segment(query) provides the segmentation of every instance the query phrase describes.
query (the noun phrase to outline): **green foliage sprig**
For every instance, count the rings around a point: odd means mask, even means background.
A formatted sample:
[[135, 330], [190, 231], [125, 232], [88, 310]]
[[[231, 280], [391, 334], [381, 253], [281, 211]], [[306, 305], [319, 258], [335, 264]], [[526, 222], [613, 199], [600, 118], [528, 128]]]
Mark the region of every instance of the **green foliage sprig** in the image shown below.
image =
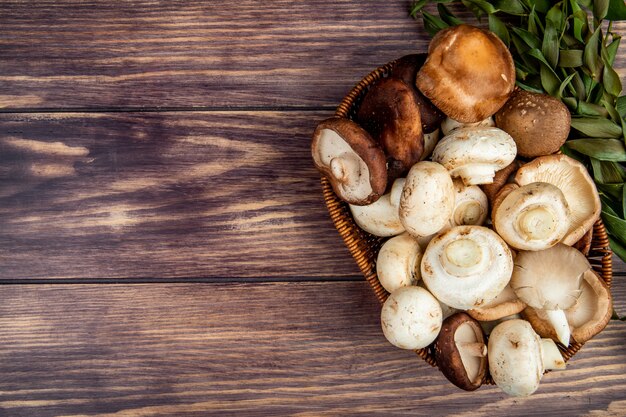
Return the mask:
[[[622, 36], [613, 31], [613, 21], [626, 20], [626, 6], [623, 0], [566, 0], [558, 2], [546, 0], [464, 0], [459, 3], [470, 11], [482, 23], [486, 17], [489, 28], [509, 47], [515, 63], [517, 84], [520, 88], [530, 91], [549, 94], [562, 100], [572, 112], [572, 128], [567, 143], [561, 148], [564, 153], [586, 164], [596, 183], [602, 202], [602, 218], [609, 233], [612, 250], [626, 262], [626, 171], [624, 165], [626, 161], [626, 95], [622, 96], [622, 83], [613, 67]], [[411, 5], [410, 14], [416, 19], [421, 16], [426, 31], [432, 35], [447, 27], [465, 23], [447, 7], [453, 0], [418, 0]], [[429, 3], [436, 4], [437, 14], [430, 13], [423, 8]]]

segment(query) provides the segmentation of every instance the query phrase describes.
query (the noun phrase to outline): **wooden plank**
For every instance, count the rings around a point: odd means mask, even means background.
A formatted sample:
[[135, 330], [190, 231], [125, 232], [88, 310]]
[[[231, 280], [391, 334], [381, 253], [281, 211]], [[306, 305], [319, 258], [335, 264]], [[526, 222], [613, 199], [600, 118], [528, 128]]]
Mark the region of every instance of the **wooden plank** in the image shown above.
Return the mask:
[[0, 24], [0, 108], [59, 108], [166, 107], [335, 106], [355, 83], [374, 68], [402, 55], [426, 50], [427, 38], [408, 14], [408, 5], [404, 2], [364, 2], [325, 0], [250, 2], [231, 0], [216, 2], [178, 0], [156, 4], [151, 0], [104, 2], [98, 1], [2, 0]]
[[[320, 283], [133, 285], [35, 285], [3, 286], [0, 313], [0, 414], [14, 416], [124, 416], [285, 415], [310, 416], [353, 415], [411, 415], [508, 416], [607, 414], [623, 415], [626, 395], [626, 352], [622, 343], [626, 336], [626, 323], [612, 322], [605, 332], [589, 343], [569, 364], [566, 371], [546, 374], [537, 393], [528, 398], [511, 398], [489, 385], [469, 394], [450, 385], [441, 374], [408, 351], [397, 350], [385, 341], [379, 327], [379, 305], [364, 282]], [[618, 302], [624, 307], [624, 293]]]
[[359, 271], [332, 225], [323, 202], [319, 176], [311, 161], [309, 145], [310, 135], [318, 121], [329, 116], [330, 112], [247, 112], [169, 113], [56, 114], [0, 114], [0, 279], [67, 278], [178, 278], [263, 277], [267, 279], [292, 277], [324, 277], [331, 278], [359, 277]]

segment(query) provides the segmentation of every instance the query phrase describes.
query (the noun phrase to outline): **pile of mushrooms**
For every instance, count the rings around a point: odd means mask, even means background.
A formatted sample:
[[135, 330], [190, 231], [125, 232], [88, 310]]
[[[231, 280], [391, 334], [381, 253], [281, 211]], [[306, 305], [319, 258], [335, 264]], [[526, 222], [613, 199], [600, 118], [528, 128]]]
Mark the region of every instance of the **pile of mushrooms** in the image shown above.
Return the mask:
[[463, 24], [441, 30], [431, 41], [427, 55], [409, 55], [398, 60], [389, 76], [377, 81], [365, 95], [354, 120], [336, 117], [320, 122], [313, 136], [312, 153], [317, 168], [327, 177], [338, 197], [348, 203], [356, 224], [370, 234], [386, 239], [379, 252], [375, 269], [381, 285], [390, 293], [381, 310], [382, 330], [389, 342], [402, 349], [431, 349], [443, 374], [455, 385], [469, 391], [480, 387], [488, 372], [503, 391], [516, 397], [533, 394], [545, 370], [566, 368], [562, 352], [572, 343], [584, 343], [607, 326], [612, 310], [611, 295], [605, 283], [593, 270], [585, 255], [572, 246], [586, 237], [600, 214], [600, 200], [593, 180], [579, 161], [558, 153], [570, 130], [570, 113], [561, 102], [549, 96], [516, 89], [514, 63], [506, 46], [491, 32]]

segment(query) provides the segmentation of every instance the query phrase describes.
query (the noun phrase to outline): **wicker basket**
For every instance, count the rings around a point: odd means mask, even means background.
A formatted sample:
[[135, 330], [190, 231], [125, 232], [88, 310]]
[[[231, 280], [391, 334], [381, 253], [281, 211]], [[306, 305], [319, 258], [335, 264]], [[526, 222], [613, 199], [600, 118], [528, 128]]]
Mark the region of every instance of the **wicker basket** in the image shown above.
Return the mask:
[[[381, 303], [385, 301], [388, 296], [387, 291], [381, 286], [376, 273], [375, 262], [380, 248], [385, 239], [374, 236], [362, 230], [355, 224], [348, 206], [335, 195], [328, 180], [323, 176], [322, 183], [324, 199], [332, 220], [335, 226], [363, 274]], [[597, 220], [593, 228], [591, 242], [578, 246], [587, 256], [593, 268], [602, 278], [610, 288], [612, 279], [612, 255], [606, 230], [601, 220]], [[387, 76], [395, 64], [395, 60], [376, 69], [361, 80], [348, 94], [337, 107], [335, 115], [344, 118], [354, 119], [358, 108], [366, 92], [376, 81]], [[432, 346], [417, 350], [417, 355], [433, 366], [437, 366]], [[557, 344], [567, 362], [584, 344], [573, 343], [568, 347]], [[483, 383], [488, 384], [495, 384], [488, 372]]]

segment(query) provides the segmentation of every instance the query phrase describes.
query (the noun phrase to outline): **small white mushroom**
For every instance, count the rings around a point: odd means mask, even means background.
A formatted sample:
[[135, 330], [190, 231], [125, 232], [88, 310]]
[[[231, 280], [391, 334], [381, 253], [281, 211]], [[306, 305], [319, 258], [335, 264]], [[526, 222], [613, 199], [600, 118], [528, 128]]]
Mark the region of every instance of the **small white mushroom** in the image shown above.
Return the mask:
[[405, 233], [387, 240], [382, 246], [378, 254], [376, 266], [377, 275], [380, 283], [390, 293], [401, 287], [413, 285], [416, 285], [420, 278], [420, 267], [422, 252], [418, 243], [415, 239], [407, 233]]
[[564, 311], [575, 304], [581, 293], [581, 283], [583, 274], [591, 268], [589, 263], [584, 255], [575, 249], [563, 244], [558, 244], [548, 249], [540, 251], [520, 251], [515, 259], [515, 265], [510, 284], [517, 296], [529, 306], [537, 309], [544, 310], [547, 318], [554, 328], [559, 340], [563, 345], [568, 346], [570, 337], [570, 331]]
[[399, 218], [399, 202], [402, 188], [405, 181], [404, 177], [395, 180], [390, 192], [382, 196], [375, 202], [365, 206], [349, 205], [351, 212], [356, 223], [359, 227], [367, 232], [380, 237], [388, 237], [397, 235], [403, 233], [405, 230]]
[[381, 313], [381, 324], [384, 335], [391, 344], [402, 349], [420, 349], [426, 347], [435, 340], [441, 328], [442, 322], [442, 313], [439, 303], [428, 291], [423, 288], [415, 286], [400, 287], [390, 295], [383, 305]]
[[517, 297], [510, 285], [507, 285], [501, 293], [497, 295], [494, 299], [480, 307], [468, 310], [467, 313], [473, 318], [480, 321], [492, 321], [496, 320], [519, 313], [524, 310], [526, 304]]
[[569, 228], [569, 222], [570, 210], [563, 194], [559, 188], [549, 183], [538, 182], [528, 184], [511, 191], [494, 210], [493, 217], [495, 230], [509, 245], [520, 250], [543, 250], [555, 245], [564, 237]]
[[515, 319], [505, 321], [497, 325], [491, 332], [488, 343], [488, 353], [489, 369], [496, 385], [509, 395], [516, 396], [527, 396], [535, 392], [546, 369], [563, 369], [564, 361], [558, 350], [548, 344], [544, 345], [542, 340], [534, 331], [529, 323], [524, 320]]
[[403, 188], [400, 203], [400, 219], [407, 232], [415, 236], [427, 236], [438, 232], [446, 226], [452, 214], [455, 198], [455, 192], [451, 177], [444, 167], [437, 163], [426, 161], [422, 161], [414, 165], [410, 170], [406, 178], [406, 182]]
[[472, 123], [463, 123], [448, 117], [442, 122], [441, 126], [442, 134], [445, 136], [449, 134], [454, 130], [459, 128], [470, 127], [494, 127], [495, 123], [493, 117], [489, 117], [485, 119], [478, 122]]
[[432, 160], [445, 166], [453, 177], [460, 177], [466, 185], [486, 184], [492, 183], [496, 172], [506, 167], [515, 159], [516, 153], [515, 141], [506, 132], [494, 127], [467, 127], [457, 129], [439, 141], [432, 154]]
[[459, 179], [454, 179], [453, 182], [456, 192], [455, 205], [451, 219], [451, 226], [468, 225], [483, 225], [488, 215], [488, 201], [486, 195], [479, 186], [475, 185], [467, 186]]
[[480, 307], [488, 303], [500, 294], [510, 280], [513, 267], [513, 261], [511, 252], [505, 242], [494, 232], [487, 228], [479, 226], [457, 226], [436, 236], [429, 244], [423, 256], [421, 268], [422, 278], [430, 292], [445, 304], [458, 309], [468, 309]]
[[424, 160], [428, 158], [432, 153], [440, 137], [440, 129], [436, 129], [430, 133], [424, 133], [424, 150], [420, 159], [420, 160]]

